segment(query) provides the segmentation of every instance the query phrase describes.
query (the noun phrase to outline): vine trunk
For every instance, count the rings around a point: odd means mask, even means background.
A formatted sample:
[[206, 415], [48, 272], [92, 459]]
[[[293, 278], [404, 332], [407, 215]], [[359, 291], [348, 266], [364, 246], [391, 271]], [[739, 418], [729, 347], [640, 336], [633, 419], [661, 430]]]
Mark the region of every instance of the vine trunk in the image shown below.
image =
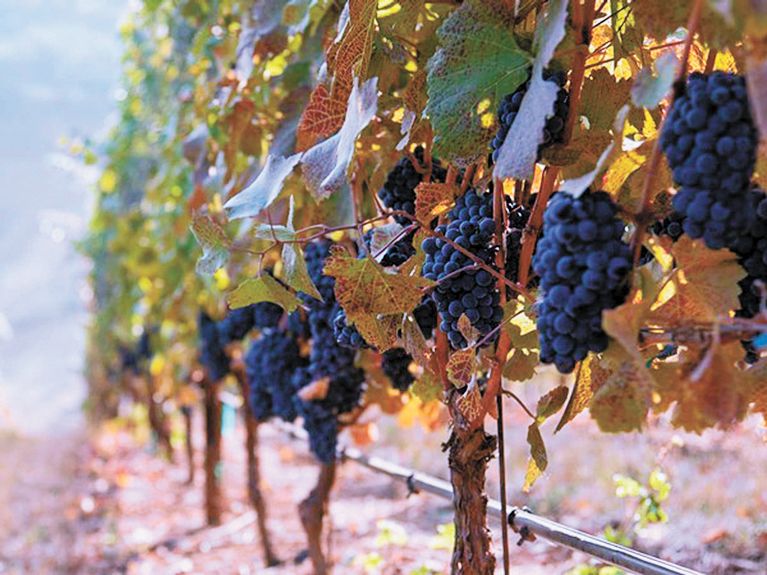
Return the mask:
[[316, 486], [299, 505], [299, 515], [304, 529], [307, 535], [308, 553], [313, 565], [315, 575], [327, 575], [330, 571], [330, 563], [326, 558], [322, 548], [322, 539], [324, 518], [327, 512], [329, 496], [335, 481], [336, 473], [336, 462], [321, 464]]
[[204, 396], [206, 441], [204, 464], [205, 478], [205, 511], [208, 525], [215, 526], [221, 523], [223, 507], [220, 477], [221, 453], [221, 417], [222, 407], [219, 398], [219, 391], [220, 383], [207, 379], [203, 382]]

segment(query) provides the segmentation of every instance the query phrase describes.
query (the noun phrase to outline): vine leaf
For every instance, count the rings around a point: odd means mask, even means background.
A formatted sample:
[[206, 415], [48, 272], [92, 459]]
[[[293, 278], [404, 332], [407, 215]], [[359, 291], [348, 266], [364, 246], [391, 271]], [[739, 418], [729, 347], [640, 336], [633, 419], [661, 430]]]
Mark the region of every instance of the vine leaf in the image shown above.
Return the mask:
[[747, 370], [745, 374], [748, 387], [749, 396], [753, 404], [753, 411], [761, 414], [767, 425], [767, 360], [762, 360]]
[[447, 365], [447, 374], [448, 378], [452, 384], [459, 388], [469, 385], [475, 370], [475, 352], [473, 348], [467, 348], [467, 349], [455, 351], [450, 356]]
[[316, 299], [322, 301], [321, 295], [312, 281], [309, 275], [304, 255], [297, 243], [284, 243], [282, 249], [283, 279], [290, 287], [299, 292], [302, 292]]
[[447, 212], [453, 205], [456, 197], [460, 191], [459, 187], [454, 184], [428, 182], [422, 182], [415, 189], [416, 198], [415, 205], [415, 217], [423, 225], [428, 226], [437, 217]]
[[347, 320], [356, 327], [365, 341], [382, 352], [389, 350], [397, 345], [397, 336], [401, 318], [399, 314], [380, 316], [378, 314], [364, 313], [351, 313], [347, 312]]
[[544, 129], [547, 119], [553, 115], [555, 102], [559, 88], [554, 82], [544, 80], [543, 73], [551, 60], [558, 45], [565, 38], [568, 2], [564, 0], [554, 0], [549, 2], [546, 14], [540, 17], [537, 25], [534, 43], [536, 54], [529, 86], [522, 101], [519, 111], [500, 149], [497, 162], [494, 169], [494, 176], [498, 178], [529, 179], [532, 175], [538, 156], [538, 150], [544, 139]]
[[602, 325], [605, 332], [622, 346], [625, 352], [631, 356], [641, 366], [642, 358], [637, 345], [639, 334], [649, 312], [649, 307], [652, 302], [633, 302], [629, 301], [615, 308], [603, 311], [602, 318]]
[[416, 363], [424, 367], [429, 365], [431, 352], [425, 338], [416, 321], [407, 318], [402, 324], [401, 333], [401, 338], [402, 346], [413, 358]]
[[605, 149], [600, 156], [593, 170], [582, 175], [565, 181], [560, 185], [559, 190], [570, 194], [577, 197], [583, 194], [593, 183], [599, 174], [605, 171], [617, 157], [621, 154], [624, 127], [630, 109], [630, 105], [624, 105], [618, 112], [613, 127], [613, 140]]
[[502, 0], [466, 0], [447, 18], [438, 31], [439, 47], [427, 64], [427, 87], [428, 99], [425, 112], [430, 118], [435, 130], [435, 152], [448, 161], [467, 166], [483, 157], [491, 136], [495, 112], [501, 99], [526, 81], [531, 57], [517, 45], [513, 32], [513, 13]]
[[377, 108], [377, 77], [370, 80], [359, 86], [356, 77], [349, 97], [344, 121], [340, 131], [306, 151], [301, 160], [304, 177], [309, 190], [317, 201], [324, 200], [347, 184], [346, 175], [354, 153], [356, 139], [361, 132], [375, 116]]
[[669, 92], [675, 80], [679, 62], [672, 50], [661, 55], [654, 63], [656, 75], [649, 68], [643, 68], [639, 73], [631, 89], [632, 102], [636, 106], [649, 109], [655, 109]]
[[437, 378], [432, 375], [430, 371], [425, 371], [413, 384], [410, 389], [410, 393], [419, 399], [425, 404], [441, 399], [443, 393], [443, 389]]
[[593, 137], [593, 132], [600, 132], [609, 131], [613, 126], [617, 113], [628, 100], [631, 89], [631, 82], [627, 80], [617, 80], [605, 67], [594, 70], [584, 82], [581, 96], [580, 113], [588, 118], [589, 129], [586, 133], [588, 138]]
[[240, 99], [233, 105], [231, 110], [224, 120], [224, 124], [227, 128], [228, 138], [224, 147], [224, 162], [227, 168], [224, 177], [224, 182], [229, 182], [233, 176], [236, 168], [237, 153], [244, 135], [251, 124], [251, 121], [255, 113], [255, 105], [253, 101], [248, 99]]
[[197, 274], [211, 275], [227, 263], [229, 256], [230, 242], [223, 228], [219, 225], [208, 215], [194, 215], [190, 228], [197, 241], [202, 248], [203, 252], [196, 265]]
[[612, 433], [640, 430], [645, 422], [649, 408], [652, 388], [652, 379], [647, 369], [619, 345], [612, 344], [603, 355], [603, 362], [609, 371], [607, 378], [597, 387], [592, 384], [593, 395], [590, 405], [590, 413], [602, 431]]
[[717, 347], [710, 356], [710, 362], [697, 380], [692, 381], [691, 374], [696, 371], [702, 361], [699, 350], [683, 350], [678, 364], [662, 364], [654, 374], [659, 379], [655, 390], [660, 398], [659, 403], [664, 406], [675, 403], [671, 423], [688, 431], [699, 433], [708, 428], [714, 426], [725, 428], [742, 419], [746, 414], [753, 390], [750, 384], [755, 380], [749, 378], [749, 370], [742, 372], [736, 365], [743, 355], [743, 350], [739, 342], [732, 342]]
[[[297, 243], [284, 243], [282, 249], [283, 278], [286, 283], [295, 290], [306, 294], [318, 300], [322, 301], [322, 297], [310, 277], [303, 252]], [[295, 210], [295, 201], [293, 196], [290, 196], [289, 211], [285, 228], [286, 233], [291, 233], [295, 235], [295, 231], [293, 221]]]
[[481, 417], [484, 412], [482, 405], [482, 395], [476, 382], [469, 385], [466, 391], [457, 399], [456, 404], [459, 411], [465, 422], [471, 423], [476, 421]]
[[564, 385], [559, 385], [548, 392], [538, 400], [536, 411], [536, 421], [539, 425], [544, 423], [550, 417], [557, 413], [564, 405], [568, 397], [568, 388]]
[[370, 254], [379, 264], [383, 260], [387, 253], [393, 246], [393, 240], [401, 234], [404, 228], [400, 224], [393, 222], [372, 229], [369, 249]]
[[336, 298], [346, 312], [352, 323], [358, 314], [377, 315], [385, 315], [409, 313], [420, 303], [422, 296], [421, 288], [430, 286], [432, 282], [424, 278], [413, 276], [411, 277], [389, 273], [370, 257], [358, 259], [342, 248], [335, 246], [325, 264], [324, 273], [335, 278], [335, 292]]
[[539, 362], [538, 339], [538, 334], [535, 323], [524, 311], [523, 307], [516, 299], [505, 305], [504, 314], [503, 329], [510, 336], [511, 348], [503, 369], [503, 377], [510, 381], [527, 381], [534, 376]]
[[332, 80], [318, 84], [310, 96], [310, 100], [300, 120], [297, 135], [297, 148], [303, 150], [308, 149], [318, 140], [329, 136], [339, 130], [346, 120], [347, 112], [347, 102], [353, 90], [353, 81], [354, 77], [365, 78], [372, 48], [376, 8], [376, 0], [349, 0], [345, 6], [339, 22], [336, 41], [329, 47], [326, 56], [327, 69]]
[[684, 236], [672, 246], [671, 252], [677, 263], [677, 268], [665, 291], [674, 294], [655, 310], [653, 317], [667, 324], [674, 324], [695, 321], [713, 321], [728, 314], [731, 310], [738, 309], [740, 289], [738, 283], [746, 274], [745, 270], [738, 264], [736, 256], [728, 250], [709, 250], [702, 243]]
[[269, 274], [264, 274], [258, 277], [246, 280], [240, 284], [237, 288], [228, 295], [227, 300], [230, 308], [235, 309], [255, 303], [264, 302], [271, 302], [281, 306], [288, 312], [294, 311], [301, 303], [299, 299]]
[[239, 193], [228, 200], [224, 206], [230, 219], [238, 219], [256, 216], [274, 202], [281, 192], [284, 182], [301, 159], [301, 154], [296, 154], [287, 158], [269, 155], [263, 169], [255, 180]]
[[566, 425], [589, 406], [593, 395], [593, 388], [598, 388], [602, 386], [610, 374], [609, 370], [600, 365], [599, 359], [595, 354], [590, 354], [587, 358], [580, 363], [576, 376], [574, 386], [566, 407], [561, 418], [556, 427], [555, 433], [559, 432]]
[[527, 442], [530, 447], [530, 457], [528, 461], [523, 488], [523, 492], [529, 492], [536, 480], [541, 476], [548, 466], [548, 459], [545, 446], [538, 423], [533, 423], [528, 427]]

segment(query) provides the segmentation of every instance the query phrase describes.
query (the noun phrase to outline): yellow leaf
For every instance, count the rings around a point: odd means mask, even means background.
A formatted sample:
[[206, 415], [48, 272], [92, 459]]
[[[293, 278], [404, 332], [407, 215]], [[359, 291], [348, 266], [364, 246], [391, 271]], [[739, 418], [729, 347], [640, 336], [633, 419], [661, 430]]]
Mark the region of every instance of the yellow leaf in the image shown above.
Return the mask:
[[547, 468], [548, 460], [545, 445], [537, 423], [533, 423], [528, 428], [527, 441], [530, 447], [530, 457], [528, 461], [523, 488], [523, 492], [529, 492], [531, 487]]
[[475, 353], [473, 347], [468, 349], [456, 351], [450, 355], [447, 365], [447, 372], [448, 378], [455, 386], [460, 388], [469, 384], [472, 380], [475, 369]]
[[452, 206], [456, 197], [460, 191], [458, 186], [454, 184], [428, 182], [422, 182], [416, 187], [415, 192], [416, 193], [415, 212], [416, 219], [425, 226], [429, 226], [432, 221], [435, 218], [447, 212]]

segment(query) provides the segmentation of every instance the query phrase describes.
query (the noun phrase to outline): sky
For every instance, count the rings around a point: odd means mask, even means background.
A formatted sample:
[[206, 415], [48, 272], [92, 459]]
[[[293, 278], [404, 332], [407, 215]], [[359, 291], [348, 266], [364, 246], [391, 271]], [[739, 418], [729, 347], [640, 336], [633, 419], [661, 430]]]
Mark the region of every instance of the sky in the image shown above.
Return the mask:
[[119, 24], [127, 9], [126, 0], [0, 0], [0, 211], [0, 430], [10, 428], [25, 433], [45, 433], [78, 423], [85, 394], [83, 367], [87, 296], [87, 263], [75, 250], [74, 244], [84, 233], [91, 204], [90, 187], [96, 174], [68, 155], [62, 140], [104, 135], [113, 117], [120, 65]]

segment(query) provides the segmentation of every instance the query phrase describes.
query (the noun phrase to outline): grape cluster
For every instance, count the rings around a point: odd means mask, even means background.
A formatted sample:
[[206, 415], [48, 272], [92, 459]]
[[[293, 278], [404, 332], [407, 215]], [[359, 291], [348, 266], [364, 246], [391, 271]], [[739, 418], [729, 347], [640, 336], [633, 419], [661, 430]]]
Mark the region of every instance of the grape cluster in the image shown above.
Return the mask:
[[579, 199], [564, 193], [553, 194], [544, 214], [545, 237], [539, 242], [533, 262], [534, 271], [539, 275], [543, 296], [537, 305], [541, 360], [545, 363], [553, 363], [561, 373], [568, 373], [590, 352], [600, 352], [607, 348], [608, 338], [601, 326], [602, 311], [622, 304], [628, 292], [628, 276], [631, 269], [631, 249], [622, 240], [625, 225], [617, 218], [617, 208], [607, 193], [587, 191]]
[[413, 316], [423, 335], [426, 339], [430, 339], [432, 337], [434, 329], [436, 328], [438, 320], [437, 308], [433, 300], [430, 296], [425, 296], [417, 307], [413, 311]]
[[148, 360], [152, 358], [153, 354], [151, 345], [150, 330], [149, 328], [145, 328], [138, 340], [136, 348], [136, 353], [139, 358]]
[[[411, 215], [415, 214], [415, 188], [422, 182], [423, 174], [419, 173], [408, 157], [402, 157], [388, 174], [383, 186], [377, 194], [384, 206], [392, 210], [406, 212]], [[432, 162], [431, 182], [445, 182], [447, 172], [440, 164], [439, 160], [433, 157]], [[424, 161], [424, 149], [419, 145], [415, 150], [414, 154], [419, 163], [423, 165]], [[394, 219], [403, 226], [410, 223], [409, 219], [401, 215], [395, 215]]]
[[348, 324], [345, 311], [338, 305], [337, 310], [333, 316], [333, 331], [336, 342], [343, 347], [356, 350], [368, 348], [369, 346], [355, 326]]
[[[569, 110], [569, 93], [564, 87], [566, 80], [565, 72], [543, 71], [544, 80], [555, 83], [559, 88], [554, 106], [553, 115], [547, 119], [544, 129], [544, 135], [543, 143], [539, 146], [538, 155], [547, 147], [563, 141], [564, 131]], [[500, 103], [497, 114], [498, 130], [491, 144], [492, 152], [491, 157], [492, 161], [496, 162], [501, 147], [520, 109], [524, 97], [530, 86], [530, 79], [512, 93], [505, 96]]]
[[292, 333], [297, 340], [304, 341], [309, 340], [311, 336], [308, 319], [302, 310], [297, 309], [288, 315], [287, 324], [287, 330]]
[[747, 190], [756, 160], [757, 136], [749, 108], [744, 76], [717, 71], [709, 75], [698, 73], [691, 74], [682, 93], [676, 98], [664, 125], [660, 142], [673, 173], [673, 178], [679, 189], [673, 200], [674, 210], [683, 217], [683, 231], [693, 239], [702, 238], [710, 249], [724, 248], [733, 243], [742, 230], [749, 228], [753, 214], [747, 209], [748, 203]]
[[296, 370], [306, 366], [306, 360], [301, 356], [299, 344], [291, 332], [272, 329], [266, 329], [260, 337], [252, 342], [245, 357], [246, 373], [250, 388], [250, 404], [256, 418], [261, 421], [274, 415], [286, 421], [293, 421], [296, 417], [296, 410], [293, 398], [295, 391], [292, 379]]
[[[338, 424], [336, 416], [321, 403], [314, 401], [303, 401], [297, 394], [294, 398], [296, 411], [303, 421], [303, 425], [308, 434], [310, 451], [314, 453], [318, 460], [324, 463], [331, 463], [336, 457], [338, 430]], [[312, 378], [307, 368], [300, 368], [293, 375], [292, 385], [296, 390], [311, 384]]]
[[118, 349], [118, 353], [120, 358], [120, 362], [121, 370], [125, 372], [131, 371], [136, 375], [140, 374], [139, 358], [134, 351], [125, 346], [121, 345]]
[[323, 274], [324, 263], [330, 252], [331, 242], [324, 239], [308, 244], [305, 253], [309, 275], [321, 294], [323, 302], [309, 297], [304, 299], [309, 309], [308, 320], [312, 343], [308, 366], [296, 372], [294, 378], [294, 389], [298, 390], [312, 382], [325, 378], [330, 379], [326, 397], [319, 399], [304, 400], [295, 395], [295, 408], [304, 421], [304, 426], [309, 434], [311, 449], [320, 460], [329, 462], [335, 455], [335, 445], [337, 434], [337, 417], [341, 414], [350, 412], [358, 405], [364, 391], [365, 373], [354, 365], [356, 351], [339, 345], [334, 335], [334, 320], [339, 309], [334, 297], [334, 279]]
[[672, 212], [669, 216], [655, 222], [650, 227], [650, 232], [656, 236], [667, 236], [674, 242], [678, 241], [684, 232], [684, 217], [680, 214], [676, 212]]
[[229, 360], [220, 341], [219, 331], [215, 322], [206, 312], [200, 311], [198, 318], [198, 331], [200, 339], [200, 361], [207, 371], [210, 378], [214, 382], [219, 380], [226, 376], [229, 371]]
[[[412, 244], [415, 232], [410, 232], [388, 247], [386, 252], [380, 260], [380, 264], [385, 267], [395, 266], [399, 266], [406, 262], [411, 257], [415, 254], [415, 249]], [[371, 246], [373, 230], [369, 230], [364, 236], [364, 240], [369, 252], [373, 255]]]
[[506, 247], [505, 274], [507, 278], [516, 283], [518, 280], [518, 275], [522, 238], [530, 217], [531, 211], [527, 207], [515, 203], [508, 198], [507, 205], [508, 224], [505, 241]]
[[[482, 336], [489, 334], [501, 321], [503, 314], [500, 304], [500, 294], [496, 287], [493, 275], [486, 270], [469, 269], [456, 274], [455, 272], [473, 264], [469, 257], [441, 238], [429, 237], [424, 240], [422, 246], [426, 256], [422, 271], [424, 277], [441, 282], [431, 293], [440, 315], [440, 329], [445, 332], [453, 348], [465, 348], [468, 343], [458, 328], [458, 320], [464, 314]], [[436, 227], [437, 232], [469, 251], [490, 267], [495, 267], [494, 261], [496, 248], [493, 244], [495, 229], [492, 194], [470, 190], [458, 199], [455, 206], [448, 215], [449, 224]]]
[[402, 392], [406, 392], [415, 380], [413, 376], [409, 371], [409, 366], [413, 360], [412, 356], [406, 352], [403, 348], [393, 348], [383, 353], [381, 367], [385, 374], [391, 381], [393, 387]]
[[[739, 317], [751, 318], [760, 313], [762, 296], [759, 283], [767, 285], [767, 194], [762, 190], [754, 186], [748, 191], [749, 203], [749, 209], [754, 213], [754, 218], [750, 227], [738, 237], [737, 241], [729, 246], [738, 257], [740, 263], [748, 274], [739, 283], [741, 290], [740, 297], [740, 309], [735, 313]], [[746, 362], [755, 363], [760, 358], [758, 353], [751, 341], [743, 341], [746, 352]]]

